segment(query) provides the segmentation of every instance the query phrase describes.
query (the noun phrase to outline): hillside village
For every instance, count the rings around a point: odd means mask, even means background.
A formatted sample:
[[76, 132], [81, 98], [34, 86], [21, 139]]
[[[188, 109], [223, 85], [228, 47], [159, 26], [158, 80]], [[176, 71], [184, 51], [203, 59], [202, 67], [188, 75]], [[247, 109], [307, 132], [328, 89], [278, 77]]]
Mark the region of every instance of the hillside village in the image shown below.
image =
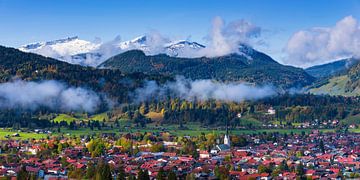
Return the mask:
[[297, 178], [320, 179], [336, 179], [360, 177], [359, 147], [360, 139], [360, 134], [332, 133], [324, 133], [314, 130], [310, 133], [292, 134], [264, 133], [244, 135], [226, 135], [204, 134], [197, 136], [176, 137], [166, 133], [137, 133], [117, 135], [103, 133], [100, 138], [84, 136], [80, 137], [52, 137], [47, 139], [13, 140], [1, 140], [0, 159], [0, 177], [43, 179], [100, 179], [99, 175], [114, 179], [166, 179], [293, 179]]

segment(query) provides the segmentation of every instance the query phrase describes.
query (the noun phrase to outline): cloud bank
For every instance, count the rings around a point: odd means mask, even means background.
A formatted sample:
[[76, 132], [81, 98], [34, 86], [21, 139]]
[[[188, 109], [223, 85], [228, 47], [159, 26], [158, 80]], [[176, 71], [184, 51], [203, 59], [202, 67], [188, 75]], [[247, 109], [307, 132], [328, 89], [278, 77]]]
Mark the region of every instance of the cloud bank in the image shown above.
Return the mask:
[[195, 99], [202, 100], [207, 100], [212, 99], [224, 101], [229, 101], [240, 102], [244, 100], [249, 100], [260, 99], [278, 94], [277, 93], [274, 87], [268, 86], [259, 87], [248, 85], [244, 83], [225, 83], [217, 82], [210, 80], [197, 80], [193, 81], [182, 77], [177, 77], [175, 81], [166, 83], [162, 85], [158, 85], [155, 81], [147, 81], [142, 88], [139, 88], [135, 91], [134, 96], [137, 102], [145, 101], [151, 98], [159, 98], [169, 96], [167, 95], [178, 97], [182, 99], [190, 100], [190, 101]]
[[255, 40], [261, 35], [262, 29], [255, 25], [250, 22], [243, 19], [231, 21], [232, 22], [227, 23], [220, 17], [215, 17], [212, 22], [212, 26], [208, 34], [205, 38], [206, 42], [205, 48], [200, 49], [196, 49], [186, 48], [179, 52], [178, 57], [191, 57], [189, 58], [197, 57], [217, 57], [227, 55], [233, 53], [243, 54], [243, 52], [240, 52], [240, 45], [252, 46], [256, 43]]
[[211, 31], [208, 36], [208, 44], [206, 48], [199, 51], [198, 53], [203, 56], [212, 57], [221, 56], [226, 55], [232, 53], [239, 53], [239, 45], [242, 44], [247, 44], [247, 45], [251, 44], [252, 38], [256, 38], [260, 36], [261, 32], [261, 28], [243, 19], [233, 21], [227, 24], [224, 21], [221, 17], [215, 17], [213, 20], [212, 27]]
[[0, 108], [18, 108], [31, 110], [35, 110], [40, 107], [44, 107], [49, 108], [53, 110], [70, 111], [79, 111], [94, 112], [100, 104], [101, 102], [100, 98], [95, 92], [81, 88], [68, 87], [63, 84], [56, 81], [28, 82], [20, 80], [16, 80], [18, 81], [4, 83], [0, 84]]
[[[206, 40], [205, 48], [192, 48], [188, 46], [185, 46], [178, 50], [176, 56], [181, 57], [187, 57], [191, 58], [196, 57], [216, 57], [226, 55], [233, 53], [238, 53], [243, 54], [239, 50], [241, 44], [252, 46], [255, 39], [261, 35], [261, 28], [243, 19], [232, 21], [227, 23], [220, 17], [215, 17], [213, 20], [211, 29], [204, 39]], [[145, 34], [145, 38], [144, 41], [134, 41], [136, 42], [126, 41], [129, 42], [126, 47], [118, 35], [114, 40], [100, 45], [98, 50], [96, 52], [105, 55], [101, 59], [105, 59], [128, 50], [137, 49], [141, 49], [148, 55], [154, 55], [162, 53], [165, 53], [169, 55], [174, 55], [166, 46], [177, 41], [175, 41], [170, 37], [164, 35], [157, 31], [153, 30]], [[190, 42], [192, 40], [186, 40]]]
[[[191, 58], [196, 57], [215, 57], [227, 55], [232, 53], [236, 53], [243, 54], [239, 50], [241, 44], [251, 46], [254, 42], [254, 40], [260, 36], [262, 29], [259, 27], [243, 19], [232, 21], [227, 23], [220, 17], [215, 17], [212, 22], [212, 27], [207, 36], [203, 38], [207, 41], [206, 42], [205, 48], [192, 48], [188, 46], [185, 46], [178, 50], [176, 55], [179, 57], [187, 57]], [[174, 42], [173, 39], [162, 34], [157, 31], [151, 31], [147, 33], [146, 32], [144, 42], [138, 43], [134, 43], [130, 46], [125, 49], [115, 45], [121, 44], [121, 41], [114, 41], [115, 43], [104, 43], [111, 45], [106, 48], [112, 50], [104, 52], [101, 47], [105, 45], [101, 45], [98, 51], [100, 53], [112, 55], [133, 49], [140, 49], [144, 51], [147, 55], [154, 55], [162, 53], [165, 53], [169, 55], [173, 55], [166, 46]], [[187, 40], [190, 42], [192, 40]], [[110, 52], [112, 53], [105, 53]]]
[[347, 16], [336, 23], [336, 25], [332, 27], [321, 27], [313, 28], [306, 30], [302, 30], [295, 33], [289, 40], [285, 48], [285, 52], [287, 53], [287, 57], [284, 61], [285, 63], [303, 67], [308, 67], [314, 65], [321, 64], [333, 61], [338, 59], [352, 57], [360, 57], [360, 29], [358, 20], [351, 16]]

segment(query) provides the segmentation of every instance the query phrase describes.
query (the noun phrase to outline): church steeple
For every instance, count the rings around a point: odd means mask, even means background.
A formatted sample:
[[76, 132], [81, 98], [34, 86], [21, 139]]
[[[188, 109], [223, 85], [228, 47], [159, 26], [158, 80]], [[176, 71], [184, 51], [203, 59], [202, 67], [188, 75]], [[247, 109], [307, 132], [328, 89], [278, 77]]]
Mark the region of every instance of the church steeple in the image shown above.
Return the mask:
[[228, 120], [226, 120], [226, 133], [224, 137], [224, 144], [229, 146], [230, 148], [230, 141], [228, 127]]

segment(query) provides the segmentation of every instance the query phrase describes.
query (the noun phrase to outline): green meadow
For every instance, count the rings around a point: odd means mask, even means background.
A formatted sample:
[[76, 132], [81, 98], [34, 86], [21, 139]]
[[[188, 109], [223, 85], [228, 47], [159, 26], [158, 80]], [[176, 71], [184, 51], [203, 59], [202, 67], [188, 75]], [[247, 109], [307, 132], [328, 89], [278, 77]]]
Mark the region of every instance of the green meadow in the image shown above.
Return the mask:
[[[191, 128], [185, 129], [179, 129], [175, 127], [170, 127], [162, 126], [160, 127], [134, 128], [134, 127], [127, 129], [121, 128], [123, 129], [117, 129], [117, 128], [105, 130], [96, 130], [98, 129], [91, 130], [88, 128], [81, 128], [77, 130], [70, 130], [66, 128], [61, 128], [60, 133], [54, 132], [54, 130], [52, 134], [39, 134], [31, 132], [22, 132], [14, 131], [10, 129], [0, 129], [0, 140], [6, 139], [5, 136], [9, 135], [11, 139], [30, 139], [34, 138], [35, 139], [46, 138], [49, 136], [61, 136], [59, 135], [68, 136], [75, 136], [77, 137], [87, 135], [98, 135], [102, 133], [114, 133], [118, 134], [129, 133], [129, 132], [133, 133], [138, 132], [142, 133], [149, 132], [161, 132], [166, 131], [173, 135], [178, 136], [197, 136], [203, 133], [207, 134], [211, 133], [218, 134], [223, 134], [227, 132], [225, 130], [207, 129], [208, 128], [200, 127], [195, 129]], [[296, 134], [300, 134], [303, 132], [310, 133], [312, 129], [255, 129], [251, 130], [247, 129], [238, 129], [234, 130], [230, 130], [230, 134], [236, 135], [249, 134], [268, 133], [272, 133], [276, 132], [284, 134], [285, 133], [289, 134], [293, 133]], [[333, 132], [336, 130], [330, 129], [322, 129], [319, 131], [326, 132]], [[360, 129], [351, 129], [350, 132], [360, 133]], [[13, 137], [11, 136], [16, 133], [17, 133], [21, 136], [17, 137]]]

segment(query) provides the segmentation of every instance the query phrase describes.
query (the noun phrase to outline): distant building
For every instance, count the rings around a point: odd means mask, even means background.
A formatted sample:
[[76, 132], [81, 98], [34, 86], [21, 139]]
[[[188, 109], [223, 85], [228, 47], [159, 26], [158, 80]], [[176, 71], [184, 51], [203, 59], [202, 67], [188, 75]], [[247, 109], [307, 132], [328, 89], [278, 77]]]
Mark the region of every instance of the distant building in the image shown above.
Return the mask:
[[239, 112], [237, 115], [238, 118], [241, 118], [242, 116], [241, 112], [240, 114]]
[[229, 134], [228, 127], [228, 123], [226, 123], [226, 133], [224, 137], [224, 143], [216, 146], [219, 151], [226, 151], [230, 150], [231, 144]]
[[199, 156], [201, 159], [206, 159], [210, 158], [210, 154], [206, 151], [200, 151]]
[[219, 144], [221, 145], [216, 145], [216, 150], [221, 151], [229, 151], [230, 149], [230, 145], [224, 144]]
[[224, 144], [229, 146], [230, 148], [230, 142], [231, 144], [228, 130], [228, 123], [226, 123], [226, 133], [224, 137]]
[[276, 114], [276, 110], [274, 109], [272, 108], [274, 107], [270, 107], [267, 112], [268, 115], [275, 115]]
[[230, 138], [229, 136], [228, 125], [226, 121], [226, 134], [224, 136], [223, 144], [219, 144], [218, 139], [217, 140], [217, 145], [212, 149], [211, 149], [210, 153], [212, 154], [216, 154], [220, 151], [229, 151], [231, 146]]

